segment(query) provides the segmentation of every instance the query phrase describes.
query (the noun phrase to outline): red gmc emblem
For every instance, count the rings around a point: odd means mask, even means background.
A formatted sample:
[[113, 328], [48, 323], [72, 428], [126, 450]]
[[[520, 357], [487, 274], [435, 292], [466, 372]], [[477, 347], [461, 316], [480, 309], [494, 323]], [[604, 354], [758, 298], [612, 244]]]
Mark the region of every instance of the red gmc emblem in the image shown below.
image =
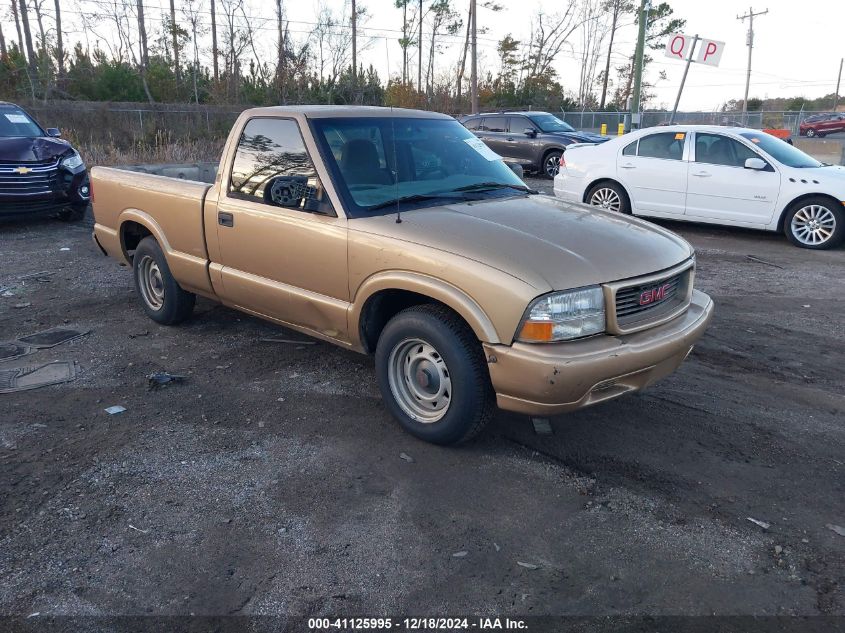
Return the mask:
[[668, 283], [657, 287], [646, 290], [641, 293], [639, 299], [639, 305], [647, 305], [661, 300], [665, 298], [670, 285]]

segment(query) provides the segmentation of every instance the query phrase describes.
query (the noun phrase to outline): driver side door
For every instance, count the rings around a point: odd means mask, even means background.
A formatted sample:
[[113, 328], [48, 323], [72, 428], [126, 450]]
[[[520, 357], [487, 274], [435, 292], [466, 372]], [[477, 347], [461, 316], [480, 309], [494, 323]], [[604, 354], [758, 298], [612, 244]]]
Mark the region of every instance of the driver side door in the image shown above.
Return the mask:
[[296, 119], [257, 117], [246, 122], [236, 149], [230, 173], [223, 174], [217, 210], [217, 234], [220, 256], [221, 296], [227, 304], [336, 339], [347, 340], [346, 312], [349, 304], [346, 219], [336, 214], [318, 176]]

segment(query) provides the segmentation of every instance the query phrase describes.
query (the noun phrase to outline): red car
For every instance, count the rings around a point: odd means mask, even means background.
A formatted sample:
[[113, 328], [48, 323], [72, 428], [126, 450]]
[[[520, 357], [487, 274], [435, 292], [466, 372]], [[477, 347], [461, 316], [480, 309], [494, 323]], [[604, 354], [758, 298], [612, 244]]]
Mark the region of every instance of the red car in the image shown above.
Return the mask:
[[808, 117], [800, 123], [799, 132], [801, 136], [814, 137], [823, 137], [827, 134], [845, 131], [845, 113], [830, 113], [814, 115]]

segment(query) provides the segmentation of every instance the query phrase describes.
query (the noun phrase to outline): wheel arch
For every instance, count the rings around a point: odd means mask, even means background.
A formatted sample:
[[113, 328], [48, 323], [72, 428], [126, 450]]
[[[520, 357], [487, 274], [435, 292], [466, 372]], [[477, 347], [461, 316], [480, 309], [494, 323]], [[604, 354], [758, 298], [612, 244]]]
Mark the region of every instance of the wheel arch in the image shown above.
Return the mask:
[[131, 263], [132, 257], [129, 252], [134, 251], [140, 241], [148, 236], [153, 236], [159, 244], [166, 258], [169, 254], [171, 249], [160, 226], [151, 216], [139, 210], [129, 209], [121, 213], [118, 231], [122, 253], [127, 263]]
[[620, 182], [614, 178], [608, 177], [600, 177], [592, 180], [585, 188], [582, 197], [582, 202], [587, 203], [587, 198], [590, 191], [597, 185], [605, 182], [616, 185], [621, 189], [627, 200], [629, 209], [633, 210], [632, 202], [630, 194], [625, 186]]
[[845, 209], [843, 206], [843, 202], [839, 200], [834, 196], [829, 194], [815, 192], [817, 193], [806, 193], [797, 196], [785, 205], [779, 216], [776, 228], [777, 232], [783, 232], [784, 230], [785, 219], [788, 213], [797, 205], [809, 199], [816, 198], [826, 198], [834, 203], [834, 208], [840, 208]]
[[468, 295], [456, 287], [442, 280], [417, 273], [396, 272], [378, 274], [365, 281], [359, 288], [349, 314], [349, 331], [358, 334], [361, 348], [367, 353], [373, 352], [381, 332], [388, 321], [400, 311], [410, 306], [434, 303], [443, 305], [457, 314], [470, 328], [481, 343], [499, 343], [499, 336], [492, 322], [479, 305]]

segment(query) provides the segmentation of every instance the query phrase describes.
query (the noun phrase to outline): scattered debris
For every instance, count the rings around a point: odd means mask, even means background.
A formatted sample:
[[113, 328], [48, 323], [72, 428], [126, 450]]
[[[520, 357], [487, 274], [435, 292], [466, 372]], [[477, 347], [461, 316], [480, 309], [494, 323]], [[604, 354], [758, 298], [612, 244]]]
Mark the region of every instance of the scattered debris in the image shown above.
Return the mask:
[[551, 425], [549, 419], [545, 418], [538, 418], [534, 417], [536, 418], [532, 418], [532, 422], [534, 430], [537, 435], [552, 435], [553, 433]]
[[0, 361], [6, 361], [18, 358], [22, 356], [30, 354], [34, 351], [31, 347], [13, 342], [0, 343]]
[[278, 343], [283, 344], [306, 345], [315, 345], [317, 341], [293, 340], [289, 339], [273, 338], [262, 338], [258, 341], [263, 342]]
[[140, 337], [145, 337], [149, 335], [149, 330], [145, 330], [145, 331], [138, 333], [133, 334], [129, 334], [129, 338], [133, 338], [132, 339]]
[[770, 524], [766, 522], [755, 519], [751, 517], [747, 517], [747, 520], [759, 526], [765, 530], [766, 530], [770, 528]]
[[16, 309], [21, 309], [29, 307], [31, 307], [32, 304], [29, 302], [23, 302], [25, 303], [14, 304], [12, 307]]
[[498, 552], [501, 550], [501, 549], [499, 545], [497, 543], [493, 542], [493, 545], [497, 553]]
[[133, 530], [134, 530], [143, 534], [148, 534], [150, 530], [143, 530], [134, 526], [131, 524], [129, 524], [128, 527]]
[[539, 569], [539, 565], [534, 564], [520, 561], [516, 561], [518, 565], [529, 570], [534, 570]]
[[752, 255], [746, 255], [746, 258], [751, 261], [780, 269], [784, 269], [784, 267], [779, 265], [762, 259]]
[[12, 297], [15, 296], [13, 292], [12, 293], [10, 289], [5, 289], [0, 292], [0, 296], [8, 298], [8, 297]]
[[60, 251], [69, 251], [72, 250], [68, 247], [62, 247], [61, 246]]
[[462, 558], [467, 556], [468, 555], [468, 551], [459, 551], [452, 554], [452, 557], [458, 558]]
[[113, 415], [121, 413], [127, 410], [125, 407], [118, 405], [108, 407], [103, 410], [110, 415]]
[[804, 308], [809, 308], [812, 306], [809, 304], [805, 304], [801, 306]]
[[154, 390], [170, 384], [170, 383], [183, 382], [187, 380], [187, 376], [171, 374], [168, 372], [155, 372], [147, 376], [149, 389]]
[[774, 546], [774, 550], [775, 554], [779, 556], [783, 551], [783, 547], [779, 545]]
[[831, 524], [827, 524], [826, 527], [841, 536], [845, 536], [845, 528], [842, 527], [837, 525]]
[[50, 385], [73, 381], [78, 373], [78, 364], [73, 361], [55, 361], [46, 364], [23, 367], [0, 369], [0, 393], [9, 393], [28, 390]]
[[40, 612], [33, 612], [27, 616], [27, 619], [40, 616], [41, 615]]
[[415, 461], [414, 458], [407, 454], [403, 452], [401, 452], [399, 456], [400, 456], [400, 458], [410, 463], [412, 463]]

